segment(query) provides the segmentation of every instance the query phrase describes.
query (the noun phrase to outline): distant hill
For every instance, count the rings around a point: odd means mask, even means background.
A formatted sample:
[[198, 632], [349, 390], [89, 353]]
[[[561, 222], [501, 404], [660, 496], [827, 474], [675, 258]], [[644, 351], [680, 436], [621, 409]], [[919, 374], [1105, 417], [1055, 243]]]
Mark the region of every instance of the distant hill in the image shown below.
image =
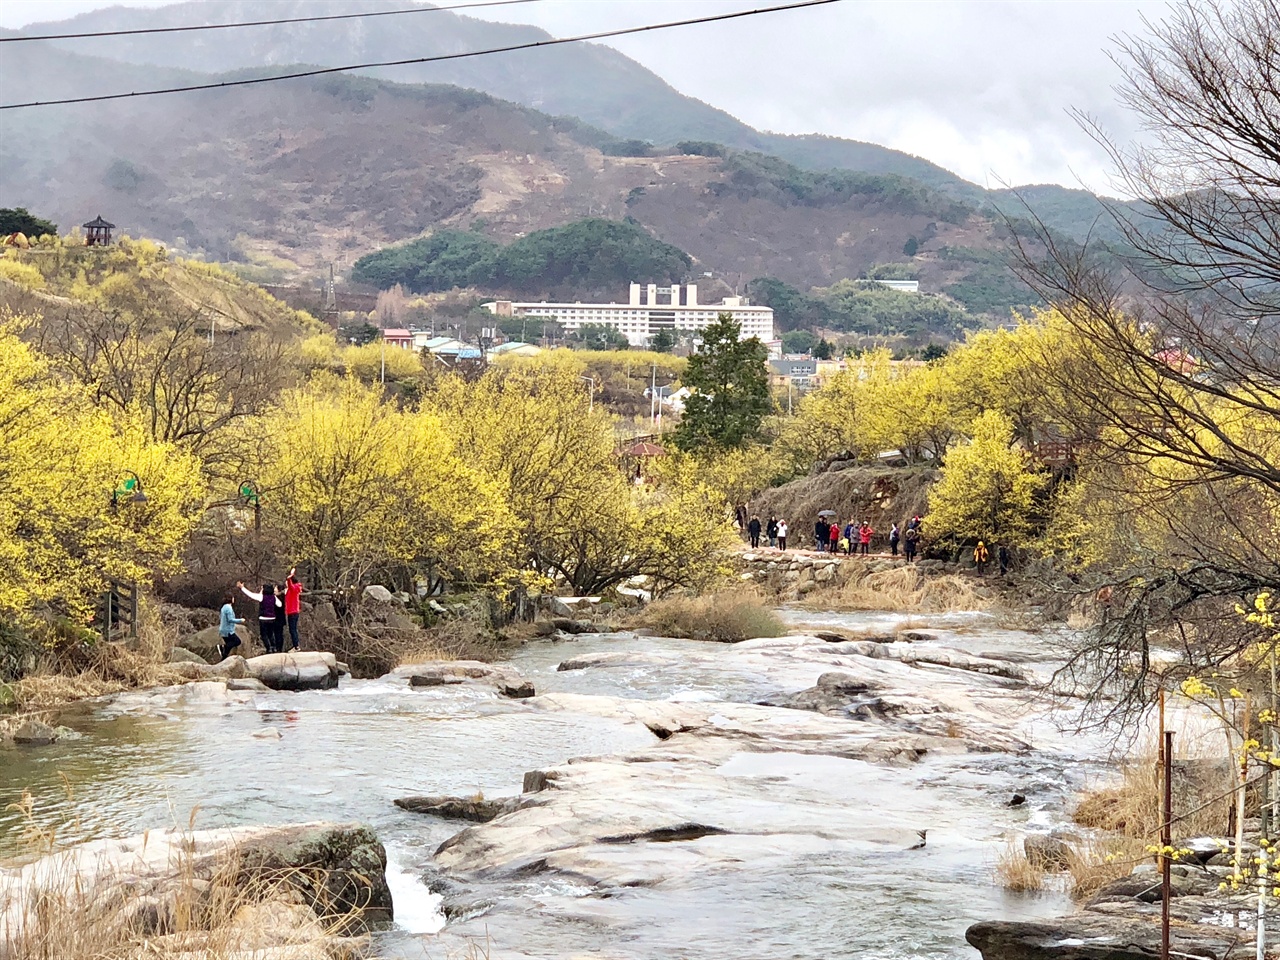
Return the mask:
[[[230, 88], [192, 94], [11, 112], [0, 147], [0, 207], [24, 207], [68, 227], [101, 213], [127, 233], [156, 237], [182, 250], [241, 265], [258, 279], [326, 273], [331, 262], [343, 273], [363, 254], [440, 228], [467, 230], [501, 242], [591, 217], [633, 222], [695, 258], [695, 273], [709, 272], [740, 291], [754, 277], [771, 276], [803, 289], [860, 276], [877, 265], [907, 261], [927, 291], [943, 292], [990, 289], [992, 276], [1012, 280], [1000, 261], [1005, 226], [998, 219], [912, 179], [850, 171], [808, 172], [772, 156], [729, 150], [710, 157], [662, 149], [647, 157], [608, 156], [609, 135], [578, 120], [556, 117], [459, 87], [399, 84], [341, 74], [264, 88]], [[140, 67], [71, 54], [39, 43], [5, 51], [0, 78], [7, 99], [47, 99], [115, 84], [134, 88], [191, 79], [184, 71]], [[999, 316], [1027, 297], [1021, 292], [984, 307]]]
[[[979, 206], [991, 199], [1003, 209], [1016, 208], [1003, 191], [988, 191], [927, 160], [875, 144], [819, 135], [790, 136], [758, 131], [721, 109], [680, 93], [654, 73], [610, 47], [597, 44], [572, 44], [541, 49], [368, 72], [401, 83], [449, 84], [473, 89], [553, 115], [572, 116], [614, 137], [641, 140], [663, 147], [684, 140], [704, 140], [776, 156], [809, 171], [839, 169], [912, 178], [946, 195]], [[214, 73], [301, 63], [338, 66], [372, 60], [406, 59], [538, 41], [551, 36], [537, 27], [481, 21], [448, 11], [178, 35], [113, 36], [109, 48], [96, 41], [56, 41], [64, 49], [78, 53], [106, 53], [123, 62]], [[65, 20], [28, 26], [25, 33], [114, 30], [298, 17], [315, 14], [313, 0], [195, 0], [156, 8], [105, 7]], [[1097, 210], [1090, 194], [1050, 185], [1031, 188], [1046, 222], [1063, 233], [1082, 240]], [[328, 0], [323, 11], [330, 14], [405, 8], [411, 0]], [[127, 72], [99, 78], [93, 89], [133, 89]]]

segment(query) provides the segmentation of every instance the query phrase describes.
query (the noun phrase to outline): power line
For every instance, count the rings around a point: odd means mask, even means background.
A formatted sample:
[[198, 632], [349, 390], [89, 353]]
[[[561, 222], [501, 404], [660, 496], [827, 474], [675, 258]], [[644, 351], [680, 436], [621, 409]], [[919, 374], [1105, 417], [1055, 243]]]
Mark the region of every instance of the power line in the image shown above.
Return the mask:
[[424, 6], [415, 8], [333, 15], [325, 15], [274, 20], [181, 26], [33, 36], [28, 35], [0, 37], [0, 43], [33, 41], [96, 38], [148, 34], [157, 34], [226, 29], [245, 27], [303, 23], [458, 10], [473, 8], [494, 7], [531, 3], [536, 0], [486, 0], [482, 2], [444, 6]]
[[584, 42], [651, 31], [723, 21], [835, 3], [841, 0], [800, 0], [786, 4], [689, 19], [599, 32], [571, 37], [557, 38], [482, 50], [392, 61], [376, 62], [315, 69], [271, 76], [141, 91], [44, 101], [37, 101], [0, 105], [0, 110], [96, 102], [253, 85], [380, 67], [391, 67], [447, 61], [580, 42]]

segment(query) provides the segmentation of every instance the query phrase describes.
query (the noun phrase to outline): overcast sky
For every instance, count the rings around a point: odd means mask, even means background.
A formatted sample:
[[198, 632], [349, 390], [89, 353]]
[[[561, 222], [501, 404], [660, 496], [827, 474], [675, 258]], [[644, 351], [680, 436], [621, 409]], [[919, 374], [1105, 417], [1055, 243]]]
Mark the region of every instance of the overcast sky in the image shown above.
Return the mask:
[[[828, 6], [607, 41], [663, 77], [678, 90], [724, 109], [757, 128], [786, 133], [822, 133], [878, 143], [920, 155], [983, 185], [1053, 182], [1109, 192], [1106, 159], [1066, 114], [1071, 106], [1091, 111], [1121, 138], [1131, 135], [1130, 120], [1116, 108], [1112, 88], [1119, 74], [1107, 56], [1117, 34], [1143, 31], [1142, 17], [1159, 20], [1167, 8], [1164, 0], [845, 0]], [[541, 0], [526, 5], [474, 11], [474, 16], [536, 24], [559, 36], [768, 5], [762, 0]], [[110, 0], [0, 0], [0, 26], [15, 27], [115, 4]], [[166, 0], [127, 0], [127, 6], [158, 5]], [[325, 0], [313, 0], [319, 14]]]

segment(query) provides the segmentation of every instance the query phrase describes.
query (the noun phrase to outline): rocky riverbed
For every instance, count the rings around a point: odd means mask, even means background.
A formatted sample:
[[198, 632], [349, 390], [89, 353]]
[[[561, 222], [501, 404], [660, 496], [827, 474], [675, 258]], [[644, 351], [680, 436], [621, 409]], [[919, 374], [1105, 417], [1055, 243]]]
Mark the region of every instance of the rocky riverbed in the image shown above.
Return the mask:
[[[1064, 820], [1076, 789], [1106, 772], [1106, 742], [1062, 735], [1056, 728], [1075, 708], [1034, 698], [1030, 681], [1047, 673], [1056, 657], [1052, 635], [998, 630], [978, 614], [910, 621], [899, 615], [794, 615], [794, 636], [724, 646], [624, 634], [559, 635], [530, 642], [501, 667], [431, 665], [317, 690], [242, 688], [222, 677], [180, 688], [126, 694], [69, 712], [60, 721], [80, 735], [50, 745], [1, 748], [0, 794], [32, 789], [34, 822], [72, 839], [118, 836], [185, 822], [194, 807], [198, 826], [214, 828], [320, 820], [367, 823], [385, 846], [396, 924], [374, 936], [373, 952], [388, 958], [462, 955], [471, 943], [486, 943], [489, 957], [729, 958], [760, 957], [973, 958], [964, 931], [976, 922], [1050, 919], [1071, 910], [1062, 895], [1008, 896], [993, 883], [993, 861], [1006, 835], [1045, 833]], [[0, 813], [0, 849], [17, 853], [20, 816]]]

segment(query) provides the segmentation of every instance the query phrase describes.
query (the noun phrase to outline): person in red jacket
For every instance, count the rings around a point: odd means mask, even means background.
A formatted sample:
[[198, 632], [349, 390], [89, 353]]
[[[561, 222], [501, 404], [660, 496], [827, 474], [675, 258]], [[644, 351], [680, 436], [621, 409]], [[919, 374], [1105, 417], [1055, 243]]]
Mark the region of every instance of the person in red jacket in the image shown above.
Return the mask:
[[303, 587], [296, 577], [296, 567], [291, 569], [287, 578], [284, 600], [284, 608], [291, 641], [292, 649], [296, 651], [300, 645], [298, 627], [301, 608], [300, 596], [303, 592]]
[[859, 542], [860, 554], [865, 555], [869, 555], [869, 547], [874, 531], [869, 522], [863, 521], [859, 529]]

